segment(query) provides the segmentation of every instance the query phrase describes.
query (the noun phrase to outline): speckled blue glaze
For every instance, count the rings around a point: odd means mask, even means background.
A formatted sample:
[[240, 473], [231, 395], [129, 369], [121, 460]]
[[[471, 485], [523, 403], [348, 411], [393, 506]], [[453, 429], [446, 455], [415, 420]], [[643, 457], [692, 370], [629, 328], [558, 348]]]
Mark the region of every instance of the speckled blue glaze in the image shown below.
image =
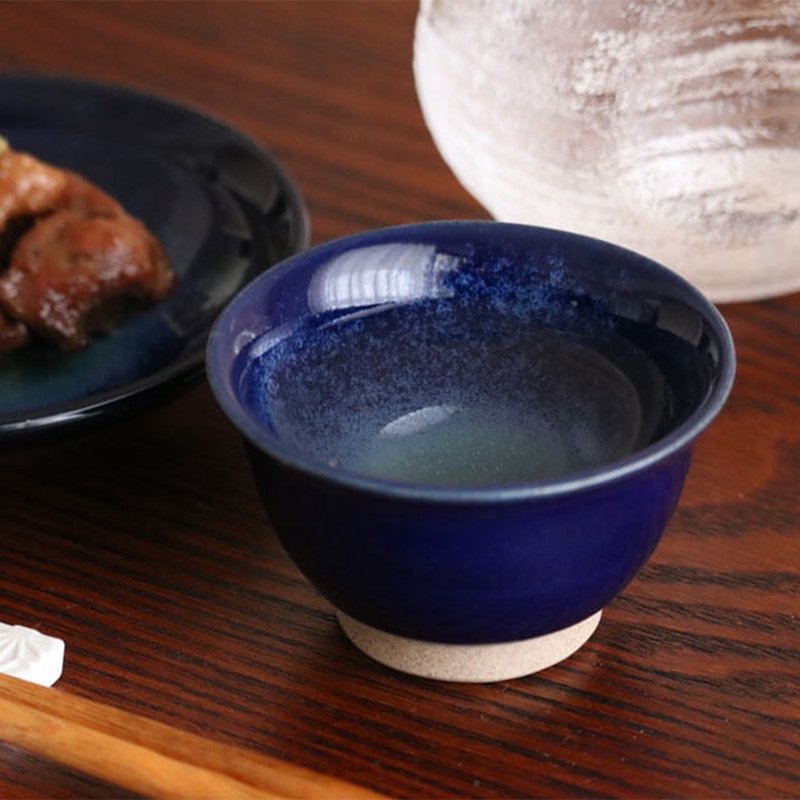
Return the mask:
[[[556, 231], [491, 222], [442, 222], [379, 230], [332, 242], [289, 259], [251, 283], [228, 307], [212, 330], [206, 368], [216, 398], [247, 441], [256, 480], [275, 530], [298, 567], [336, 607], [362, 622], [392, 633], [433, 642], [484, 643], [519, 640], [559, 630], [595, 613], [624, 588], [655, 548], [678, 502], [695, 440], [721, 409], [733, 382], [735, 352], [722, 316], [695, 290], [673, 273], [636, 254], [596, 240]], [[525, 439], [525, 427], [552, 396], [544, 417], [555, 419], [559, 443], [583, 425], [588, 432], [563, 446], [587, 460], [544, 465], [541, 477], [520, 478], [517, 472], [468, 470], [460, 484], [449, 473], [420, 481], [413, 470], [387, 477], [355, 458], [376, 437], [415, 430], [459, 409], [514, 401], [504, 419], [515, 423], [500, 455]], [[617, 386], [635, 400], [629, 407], [603, 398]]]

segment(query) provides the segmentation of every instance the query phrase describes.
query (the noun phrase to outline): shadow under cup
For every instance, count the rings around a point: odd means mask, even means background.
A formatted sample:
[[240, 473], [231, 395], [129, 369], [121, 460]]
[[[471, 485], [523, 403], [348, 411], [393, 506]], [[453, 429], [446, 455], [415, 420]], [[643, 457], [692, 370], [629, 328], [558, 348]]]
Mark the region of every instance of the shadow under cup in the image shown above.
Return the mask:
[[[601, 609], [626, 585], [653, 550], [678, 501], [694, 440], [722, 406], [733, 377], [733, 351], [725, 323], [703, 297], [674, 274], [628, 251], [580, 236], [498, 223], [430, 223], [349, 237], [295, 257], [261, 278], [223, 315], [210, 349], [209, 373], [218, 398], [249, 441], [256, 480], [277, 533], [297, 565], [336, 607], [347, 635], [370, 655], [406, 671], [464, 679], [507, 677], [509, 652], [494, 655], [507, 666], [472, 678], [452, 672], [456, 651], [398, 658], [398, 641], [467, 647], [475, 664], [476, 648], [542, 639], [583, 624], [567, 651], [577, 649], [594, 629]], [[447, 668], [419, 667], [420, 659], [449, 661]], [[512, 671], [528, 673], [532, 662], [527, 655]]]

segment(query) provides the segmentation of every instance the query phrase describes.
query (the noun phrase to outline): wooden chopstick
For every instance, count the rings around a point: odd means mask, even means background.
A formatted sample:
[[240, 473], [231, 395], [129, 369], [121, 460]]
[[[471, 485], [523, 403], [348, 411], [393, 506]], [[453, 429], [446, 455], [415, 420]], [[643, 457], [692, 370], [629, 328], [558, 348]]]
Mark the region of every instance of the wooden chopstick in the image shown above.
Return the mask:
[[223, 799], [248, 798], [323, 798], [327, 800], [366, 800], [380, 796], [367, 790], [286, 762], [233, 746], [221, 744], [106, 705], [0, 674], [0, 740], [78, 771], [146, 797], [159, 798]]

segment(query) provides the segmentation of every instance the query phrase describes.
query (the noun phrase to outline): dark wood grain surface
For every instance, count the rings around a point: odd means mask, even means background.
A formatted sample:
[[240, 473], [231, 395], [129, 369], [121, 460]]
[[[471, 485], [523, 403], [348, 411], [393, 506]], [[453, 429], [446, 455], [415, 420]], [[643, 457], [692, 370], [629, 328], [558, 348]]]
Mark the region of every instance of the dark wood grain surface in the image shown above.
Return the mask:
[[[203, 384], [157, 411], [78, 439], [0, 456], [0, 620], [35, 627], [67, 640], [65, 674], [54, 690], [97, 700], [223, 743], [244, 746], [399, 797], [799, 797], [800, 777], [800, 294], [781, 299], [722, 307], [737, 342], [740, 372], [728, 407], [700, 442], [680, 509], [650, 563], [607, 611], [597, 633], [576, 656], [538, 676], [492, 685], [437, 684], [390, 672], [357, 653], [339, 632], [330, 609], [291, 565], [267, 527], [239, 441]], [[437, 153], [419, 111], [410, 70], [415, 3], [56, 3], [0, 2], [0, 69], [68, 73], [153, 91], [210, 111], [268, 146], [294, 176], [309, 205], [314, 242], [372, 227], [421, 219], [487, 216], [457, 183]], [[124, 792], [0, 744], [0, 797], [117, 797]]]

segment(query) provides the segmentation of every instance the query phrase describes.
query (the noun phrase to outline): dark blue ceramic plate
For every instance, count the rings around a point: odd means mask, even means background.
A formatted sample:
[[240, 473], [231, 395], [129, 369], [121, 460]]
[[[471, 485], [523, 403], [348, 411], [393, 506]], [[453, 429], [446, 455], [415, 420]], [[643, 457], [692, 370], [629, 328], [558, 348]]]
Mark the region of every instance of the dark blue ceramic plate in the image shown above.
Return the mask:
[[179, 279], [175, 289], [163, 302], [137, 315], [81, 352], [64, 354], [36, 345], [0, 360], [0, 448], [72, 431], [146, 408], [180, 390], [203, 373], [205, 345], [212, 322], [227, 301], [260, 272], [307, 245], [308, 227], [305, 207], [289, 177], [269, 153], [233, 129], [194, 110], [130, 90], [60, 77], [0, 75], [0, 132], [16, 150], [27, 151], [47, 161], [80, 172], [116, 197], [130, 213], [144, 221], [165, 246]]

